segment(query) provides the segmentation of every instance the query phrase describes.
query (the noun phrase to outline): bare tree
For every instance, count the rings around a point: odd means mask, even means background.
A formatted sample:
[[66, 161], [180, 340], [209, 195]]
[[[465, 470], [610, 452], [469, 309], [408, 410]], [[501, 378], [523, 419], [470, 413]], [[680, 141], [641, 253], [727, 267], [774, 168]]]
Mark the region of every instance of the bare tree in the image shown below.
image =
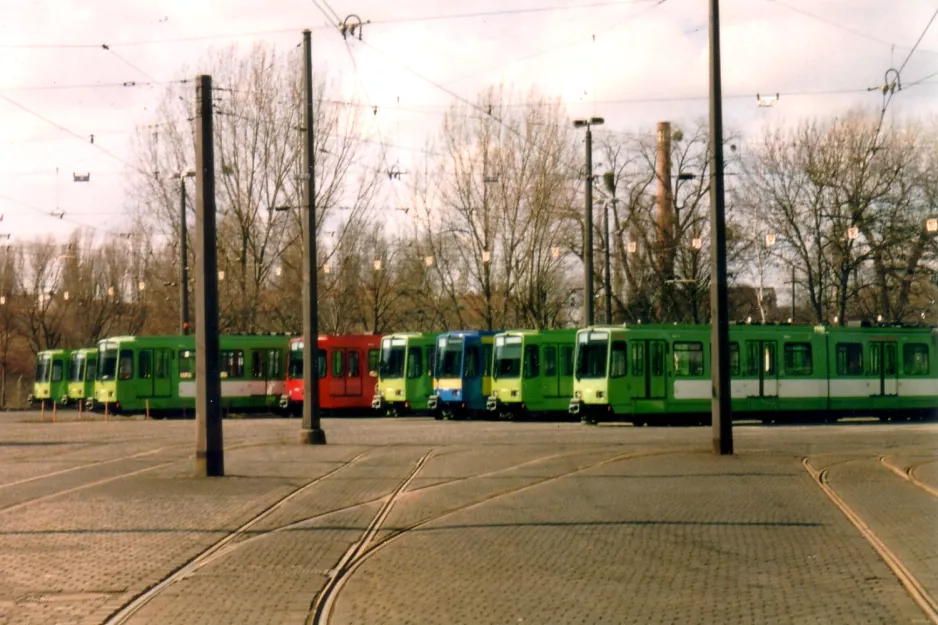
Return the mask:
[[[283, 309], [299, 306], [300, 290], [284, 292], [283, 302], [274, 302], [266, 294], [281, 277], [299, 284], [300, 264], [286, 261], [290, 256], [301, 258], [299, 237], [302, 211], [306, 210], [303, 150], [305, 136], [300, 57], [293, 52], [281, 56], [268, 46], [259, 45], [243, 55], [234, 46], [209, 57], [204, 63], [211, 71], [218, 96], [215, 108], [216, 181], [220, 270], [225, 272], [221, 287], [221, 327], [227, 331], [250, 332], [267, 323], [262, 314], [283, 318]], [[360, 107], [326, 100], [326, 84], [320, 80], [315, 89], [316, 223], [320, 230], [333, 220], [338, 210], [345, 209], [358, 221], [370, 211], [378, 186], [377, 171], [358, 162], [367, 152], [358, 136]], [[180, 183], [167, 174], [180, 171], [195, 161], [188, 107], [192, 99], [191, 88], [174, 87], [168, 91], [159, 112], [161, 120], [156, 133], [142, 128], [138, 137], [139, 170], [137, 190], [142, 210], [161, 224], [159, 229], [169, 241], [178, 241]], [[271, 275], [277, 266], [285, 276]]]
[[[807, 293], [816, 321], [822, 322], [832, 318], [843, 323], [867, 302], [886, 319], [899, 320], [908, 315], [909, 296], [919, 266], [931, 242], [924, 229], [925, 220], [934, 205], [929, 203], [927, 186], [935, 163], [923, 153], [918, 129], [910, 126], [903, 129], [880, 123], [879, 116], [866, 116], [855, 112], [829, 123], [807, 122], [793, 130], [767, 129], [745, 165], [746, 184], [741, 188], [741, 201], [770, 231], [778, 234], [778, 254], [784, 268], [795, 268], [802, 279], [801, 291]], [[877, 294], [873, 298], [863, 296], [872, 288]]]

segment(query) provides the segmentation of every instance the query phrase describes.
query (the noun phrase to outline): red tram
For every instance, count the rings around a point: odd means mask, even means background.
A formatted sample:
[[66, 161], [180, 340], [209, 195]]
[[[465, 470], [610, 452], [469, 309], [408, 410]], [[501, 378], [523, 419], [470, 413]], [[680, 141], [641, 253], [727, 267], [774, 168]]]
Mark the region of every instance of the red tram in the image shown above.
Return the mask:
[[[375, 335], [348, 335], [334, 336], [320, 335], [318, 339], [319, 403], [322, 410], [331, 411], [353, 411], [368, 414], [372, 412], [371, 404], [377, 377], [381, 336]], [[280, 408], [290, 414], [298, 415], [302, 413], [304, 387], [303, 372], [303, 357], [304, 341], [302, 336], [290, 341], [289, 358], [284, 390], [279, 403]]]

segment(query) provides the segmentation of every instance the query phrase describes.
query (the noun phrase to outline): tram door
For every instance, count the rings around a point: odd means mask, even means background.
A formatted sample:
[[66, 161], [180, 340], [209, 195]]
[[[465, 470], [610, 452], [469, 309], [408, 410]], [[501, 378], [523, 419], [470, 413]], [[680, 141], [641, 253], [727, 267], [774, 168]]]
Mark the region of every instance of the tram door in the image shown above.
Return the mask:
[[360, 396], [362, 392], [361, 365], [360, 352], [355, 349], [334, 349], [330, 355], [331, 361], [329, 387], [331, 396], [335, 397], [346, 396]]
[[171, 350], [165, 349], [146, 349], [137, 351], [137, 391], [138, 397], [169, 397], [171, 393], [171, 387], [169, 375], [169, 363]]
[[651, 399], [666, 399], [665, 357], [666, 345], [665, 340], [632, 340], [630, 357], [631, 371], [631, 397], [636, 400]]
[[778, 406], [778, 353], [776, 341], [756, 340], [746, 342], [746, 377], [750, 379], [751, 383], [748, 395], [750, 409], [755, 411], [766, 410], [776, 410]]
[[870, 374], [873, 378], [870, 382], [870, 394], [874, 399], [874, 404], [877, 398], [894, 397], [898, 396], [898, 368], [897, 359], [898, 350], [896, 341], [876, 341], [869, 344], [870, 352]]

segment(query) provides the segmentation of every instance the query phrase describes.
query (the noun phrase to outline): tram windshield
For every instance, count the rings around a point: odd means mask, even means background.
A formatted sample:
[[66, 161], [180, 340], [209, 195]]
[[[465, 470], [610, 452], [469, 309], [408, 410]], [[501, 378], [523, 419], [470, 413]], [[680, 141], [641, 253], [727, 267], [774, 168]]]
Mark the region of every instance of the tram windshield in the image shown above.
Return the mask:
[[381, 379], [399, 379], [404, 377], [406, 340], [397, 338], [393, 339], [389, 338], [382, 340], [379, 367], [379, 372]]
[[577, 340], [576, 361], [575, 367], [577, 379], [589, 379], [604, 378], [606, 374], [606, 369], [609, 333], [601, 332], [580, 333]]
[[73, 353], [70, 358], [69, 377], [69, 382], [82, 382], [85, 378], [85, 370], [87, 362], [86, 355], [83, 353]]
[[103, 381], [116, 379], [118, 359], [118, 354], [117, 345], [110, 343], [103, 343], [99, 348], [99, 364], [97, 374], [97, 379]]
[[35, 381], [38, 383], [44, 383], [50, 381], [52, 365], [52, 357], [48, 354], [43, 354], [38, 357], [37, 361]]
[[508, 378], [512, 379], [520, 377], [521, 371], [522, 347], [522, 338], [518, 336], [511, 336], [507, 337], [497, 337], [495, 343], [494, 365], [493, 378]]
[[437, 343], [437, 378], [459, 378], [462, 374], [462, 366], [464, 347], [464, 341], [462, 337], [440, 337]]

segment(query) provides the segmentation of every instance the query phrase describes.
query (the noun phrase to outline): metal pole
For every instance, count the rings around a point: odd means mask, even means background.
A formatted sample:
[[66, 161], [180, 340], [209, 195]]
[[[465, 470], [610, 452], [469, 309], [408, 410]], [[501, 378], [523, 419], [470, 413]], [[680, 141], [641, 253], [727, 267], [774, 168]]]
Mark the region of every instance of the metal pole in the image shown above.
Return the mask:
[[179, 287], [180, 291], [180, 333], [184, 335], [188, 334], [189, 326], [188, 270], [187, 265], [188, 256], [187, 241], [187, 223], [185, 189], [185, 173], [181, 171], [179, 180], [180, 188], [180, 281]]
[[196, 473], [200, 476], [224, 476], [219, 350], [218, 289], [214, 170], [212, 76], [202, 75], [197, 79], [196, 96], [197, 111], [196, 126], [196, 268], [198, 278], [196, 282], [196, 416], [197, 430]]
[[315, 195], [315, 162], [312, 60], [311, 43], [311, 31], [303, 30], [305, 89], [305, 128], [306, 136], [305, 155], [307, 171], [305, 188], [306, 194], [306, 206], [303, 212], [303, 322], [304, 348], [303, 352], [304, 374], [303, 413], [300, 439], [303, 444], [326, 444], [326, 436], [321, 426], [319, 401], [318, 348], [318, 304]]
[[[610, 260], [611, 256], [610, 251], [610, 239], [609, 210], [608, 203], [603, 203], [604, 217], [604, 268], [605, 298], [605, 321], [607, 325], [612, 325], [612, 294], [611, 275]], [[616, 201], [614, 195], [611, 201], [614, 207]]]
[[795, 282], [796, 276], [794, 263], [792, 266], [792, 277], [791, 281], [792, 285], [792, 290], [791, 294], [792, 302], [792, 324], [796, 323], [795, 322], [796, 311], [795, 288]]
[[711, 198], [711, 237], [712, 241], [711, 284], [711, 324], [712, 418], [713, 452], [722, 455], [733, 454], [731, 400], [729, 370], [729, 345], [726, 258], [726, 233], [724, 199], [724, 174], [719, 27], [719, 0], [710, 0], [710, 131], [712, 180], [710, 184]]
[[585, 267], [585, 279], [584, 308], [585, 326], [592, 326], [594, 322], [593, 258], [593, 237], [592, 188], [593, 181], [592, 170], [592, 139], [590, 126], [587, 122], [586, 129], [586, 173], [585, 238], [584, 245]]

